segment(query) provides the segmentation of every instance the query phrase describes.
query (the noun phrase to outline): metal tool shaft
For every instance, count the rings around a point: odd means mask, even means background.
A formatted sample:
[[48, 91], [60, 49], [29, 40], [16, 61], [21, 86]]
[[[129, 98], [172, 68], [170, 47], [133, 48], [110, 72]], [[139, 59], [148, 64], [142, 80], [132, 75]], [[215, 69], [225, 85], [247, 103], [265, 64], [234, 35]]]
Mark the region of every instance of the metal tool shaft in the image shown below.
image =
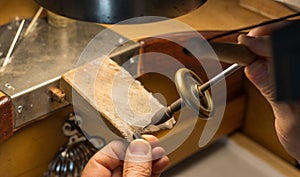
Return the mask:
[[[162, 123], [172, 118], [173, 114], [182, 108], [183, 105], [185, 105], [182, 99], [180, 98], [167, 107], [165, 107], [161, 109], [152, 117], [151, 122], [151, 123], [147, 125], [157, 125]], [[207, 90], [211, 87], [217, 84], [217, 83], [233, 73], [237, 70], [243, 66], [238, 64], [239, 63], [234, 63], [229, 67], [202, 85], [196, 85], [198, 92], [203, 92]], [[280, 18], [268, 21], [258, 24], [241, 28], [239, 29], [229, 31], [212, 37], [207, 39], [207, 41], [211, 41], [215, 39], [230, 35], [235, 33], [238, 32], [270, 24], [282, 21], [290, 18], [299, 16], [300, 12], [293, 14]], [[219, 46], [219, 50], [221, 48], [223, 51], [224, 47], [225, 46]], [[247, 66], [250, 63], [246, 63]], [[204, 94], [200, 94], [198, 95], [202, 95]], [[249, 62], [252, 63], [253, 61]]]
[[[165, 122], [171, 118], [172, 118], [174, 113], [178, 111], [182, 108], [183, 108], [185, 104], [181, 98], [178, 99], [167, 107], [165, 107], [161, 109], [153, 116], [149, 125], [158, 125]], [[207, 90], [211, 87], [215, 85], [233, 73], [237, 70], [241, 68], [242, 66], [236, 63], [234, 63], [229, 67], [224, 70], [205, 83], [201, 85], [197, 85], [198, 89], [199, 92], [203, 92]]]
[[241, 68], [242, 66], [236, 63], [233, 64], [220, 73], [215, 76], [211, 79], [205, 83], [201, 85], [196, 86], [198, 87], [198, 91], [199, 91], [203, 92], [207, 90], [211, 87], [215, 85], [219, 82], [224, 79], [228, 76], [235, 72], [237, 70]]
[[168, 106], [166, 107], [164, 107], [157, 111], [151, 119], [151, 121], [146, 127], [150, 125], [158, 125], [165, 122], [173, 117], [173, 114], [178, 111], [182, 108], [183, 108], [185, 104], [182, 103], [184, 103], [180, 97], [179, 99], [178, 99]]

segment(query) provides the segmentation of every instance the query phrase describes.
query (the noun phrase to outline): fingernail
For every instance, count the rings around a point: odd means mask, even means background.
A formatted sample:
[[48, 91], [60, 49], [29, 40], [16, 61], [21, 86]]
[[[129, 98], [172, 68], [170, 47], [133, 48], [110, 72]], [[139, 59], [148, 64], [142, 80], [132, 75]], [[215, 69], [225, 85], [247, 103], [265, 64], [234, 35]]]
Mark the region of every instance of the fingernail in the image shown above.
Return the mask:
[[245, 35], [245, 38], [252, 39], [257, 38], [254, 36]]
[[244, 43], [246, 43], [248, 39], [253, 39], [257, 37], [252, 36], [244, 35], [246, 34], [241, 34], [240, 36], [239, 34], [237, 41], [238, 39], [238, 43], [246, 44]]
[[138, 155], [148, 155], [149, 151], [150, 151], [150, 147], [149, 143], [144, 140], [140, 139], [135, 139], [137, 140], [132, 141], [129, 146], [129, 150], [131, 154]]

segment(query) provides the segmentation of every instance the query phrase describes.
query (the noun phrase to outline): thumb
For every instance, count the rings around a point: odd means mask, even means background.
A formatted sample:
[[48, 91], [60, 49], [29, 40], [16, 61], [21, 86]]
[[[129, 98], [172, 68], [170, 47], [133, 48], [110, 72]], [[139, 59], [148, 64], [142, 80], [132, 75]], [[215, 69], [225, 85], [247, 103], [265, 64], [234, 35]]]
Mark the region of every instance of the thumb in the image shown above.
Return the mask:
[[150, 144], [146, 141], [142, 139], [137, 139], [133, 141], [132, 141], [127, 149], [125, 157], [124, 167], [123, 172], [123, 176], [126, 177], [147, 177], [152, 175], [152, 149]]
[[269, 94], [270, 90], [271, 92], [272, 90], [273, 85], [270, 78], [270, 74], [269, 69], [270, 71], [270, 66], [268, 62], [264, 60], [258, 60], [245, 67], [245, 73], [248, 79], [262, 92], [265, 96]]
[[271, 68], [272, 70], [270, 58], [271, 60], [271, 51], [269, 42], [269, 38], [265, 36], [259, 37], [253, 37], [244, 35], [240, 35], [238, 38], [239, 43], [246, 45], [250, 50], [259, 56], [258, 59], [249, 65], [245, 67], [245, 73], [247, 77], [260, 91], [268, 100], [268, 101], [272, 102], [274, 99], [274, 85], [271, 74], [272, 74], [271, 70]]
[[252, 52], [260, 56], [265, 57], [270, 57], [271, 55], [271, 50], [270, 37], [268, 36], [260, 36], [256, 37], [248, 36], [243, 34], [239, 36], [238, 37], [238, 41], [239, 43], [244, 45], [248, 47]]

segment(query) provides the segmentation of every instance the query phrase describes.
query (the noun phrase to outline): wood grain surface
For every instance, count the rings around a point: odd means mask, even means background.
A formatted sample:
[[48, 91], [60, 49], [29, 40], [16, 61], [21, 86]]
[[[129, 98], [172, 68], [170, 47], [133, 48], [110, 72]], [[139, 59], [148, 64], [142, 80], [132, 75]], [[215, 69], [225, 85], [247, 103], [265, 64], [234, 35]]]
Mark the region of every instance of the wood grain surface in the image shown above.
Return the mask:
[[150, 119], [155, 112], [163, 107], [152, 95], [152, 94], [145, 89], [141, 83], [133, 78], [127, 71], [112, 60], [108, 58], [100, 58], [68, 72], [63, 75], [63, 79], [75, 90], [107, 120], [120, 132], [123, 137], [129, 140], [133, 140], [133, 132], [139, 133], [143, 133], [143, 128], [150, 123]]
[[[15, 135], [0, 145], [0, 154], [1, 162], [8, 162], [6, 163], [0, 163], [0, 169], [1, 175], [15, 177], [26, 177], [41, 176], [41, 174], [47, 167], [49, 161], [55, 153], [60, 145], [64, 143], [63, 136], [60, 131], [62, 119], [72, 110], [69, 110], [67, 114], [61, 111], [48, 118], [35, 123], [34, 125], [25, 127], [16, 132]], [[228, 108], [224, 116], [223, 124], [225, 124], [218, 132], [218, 137], [233, 131], [245, 121], [243, 125], [248, 127], [243, 132], [253, 140], [264, 146], [277, 155], [285, 151], [281, 150], [276, 150], [277, 144], [272, 144], [272, 138], [270, 136], [277, 138], [274, 132], [267, 131], [273, 127], [273, 121], [272, 112], [267, 110], [268, 104], [264, 101], [258, 101], [264, 98], [259, 94], [248, 91], [246, 101], [245, 96], [239, 97], [228, 104]], [[238, 0], [209, 0], [206, 4], [190, 14], [185, 15], [175, 19], [188, 25], [197, 30], [230, 30], [256, 24], [269, 19], [262, 15], [241, 7]], [[7, 23], [17, 18], [28, 18], [32, 17], [39, 7], [33, 0], [0, 0], [0, 24]], [[204, 126], [203, 122], [199, 122], [188, 140], [179, 148], [170, 155], [173, 164], [186, 158], [199, 150], [197, 142]], [[130, 39], [130, 34], [134, 34], [138, 30], [154, 30], [150, 28], [139, 28], [135, 25], [126, 27], [128, 36]], [[145, 78], [149, 84], [147, 84], [148, 88], [158, 89], [159, 85], [155, 84], [156, 80], [151, 80], [151, 78]], [[264, 133], [259, 132], [258, 135], [252, 131], [261, 129]], [[245, 84], [246, 89], [251, 86]], [[246, 120], [243, 119], [246, 113]], [[244, 80], [239, 81], [244, 83]]]
[[7, 139], [11, 136], [13, 135], [14, 120], [13, 111], [13, 106], [12, 102], [10, 98], [0, 91], [0, 143]]

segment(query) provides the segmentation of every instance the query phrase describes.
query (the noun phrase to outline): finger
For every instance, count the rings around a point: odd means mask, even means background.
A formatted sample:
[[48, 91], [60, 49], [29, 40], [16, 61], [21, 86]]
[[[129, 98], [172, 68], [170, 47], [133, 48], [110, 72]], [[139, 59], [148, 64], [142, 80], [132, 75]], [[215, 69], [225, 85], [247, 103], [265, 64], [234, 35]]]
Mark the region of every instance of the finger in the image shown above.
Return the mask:
[[100, 150], [103, 153], [102, 158], [96, 158], [97, 162], [103, 164], [103, 165], [111, 170], [112, 170], [118, 166], [124, 160], [125, 156], [126, 149], [128, 145], [128, 142], [123, 140], [116, 140], [109, 143], [109, 144]]
[[151, 144], [152, 150], [152, 160], [156, 160], [165, 156], [166, 152], [165, 151], [162, 147], [159, 146], [159, 142], [158, 138], [152, 135], [143, 135], [144, 138]]
[[290, 23], [289, 21], [281, 21], [279, 22], [267, 25], [252, 29], [248, 34], [250, 36], [260, 36], [269, 35], [274, 31]]
[[266, 62], [262, 60], [258, 60], [245, 67], [245, 73], [248, 78], [256, 84], [254, 85], [260, 86], [268, 80], [268, 68]]
[[245, 45], [254, 53], [260, 56], [266, 57], [270, 57], [271, 55], [271, 47], [270, 41], [268, 36], [254, 37], [248, 36], [243, 34], [238, 37], [238, 42]]
[[123, 168], [120, 166], [118, 167], [112, 171], [112, 173], [111, 177], [121, 177], [122, 175]]
[[153, 160], [157, 160], [165, 156], [165, 150], [161, 147], [156, 147], [152, 149], [152, 158]]
[[163, 157], [153, 163], [152, 177], [159, 177], [161, 173], [165, 170], [168, 165], [170, 161], [168, 157], [166, 156]]
[[153, 161], [152, 166], [152, 177], [159, 177], [161, 173], [165, 170], [168, 165], [170, 160], [169, 159], [165, 154], [166, 154], [165, 150], [161, 147], [159, 145], [159, 139], [152, 135], [144, 135], [146, 136], [142, 136], [148, 141], [149, 141], [152, 147], [152, 157]]
[[[99, 177], [97, 176], [106, 177], [110, 177], [111, 175], [111, 171], [107, 168], [101, 164], [97, 162], [96, 157], [93, 156], [88, 162], [85, 167], [81, 175], [81, 177]], [[97, 158], [104, 156], [103, 155], [100, 151], [96, 154]]]
[[255, 85], [268, 100], [269, 102], [273, 102], [274, 100], [274, 85], [271, 79], [270, 72], [270, 67], [271, 69], [270, 63], [264, 60], [258, 60], [245, 67], [245, 74], [248, 79]]
[[113, 170], [122, 164], [122, 160], [121, 162], [122, 157], [122, 155], [124, 159], [124, 153], [126, 149], [126, 145], [124, 142], [120, 141], [113, 141], [107, 145], [102, 149], [95, 154], [88, 162], [85, 167], [82, 173], [82, 177], [94, 177], [92, 176], [110, 177], [111, 175], [111, 171]]
[[145, 135], [147, 134], [143, 135], [142, 135], [144, 139], [145, 137], [145, 141], [146, 139], [150, 144], [152, 148], [154, 148], [158, 146], [159, 146], [159, 139], [156, 137], [152, 135]]
[[271, 70], [270, 55], [271, 57], [270, 41], [268, 37], [267, 36], [257, 37], [250, 37], [245, 35], [241, 35], [238, 37], [238, 41], [242, 44], [246, 45], [251, 51], [258, 55], [263, 57], [265, 59], [260, 59], [255, 61], [251, 64], [245, 67], [245, 73], [247, 77], [261, 92], [268, 100], [269, 102], [273, 102], [275, 93], [274, 92], [274, 84], [271, 79], [272, 78], [270, 68]]
[[150, 143], [142, 139], [137, 139], [133, 141], [132, 141], [128, 147], [125, 158], [123, 173], [123, 176], [128, 177], [146, 177], [151, 176], [152, 172], [152, 151]]

